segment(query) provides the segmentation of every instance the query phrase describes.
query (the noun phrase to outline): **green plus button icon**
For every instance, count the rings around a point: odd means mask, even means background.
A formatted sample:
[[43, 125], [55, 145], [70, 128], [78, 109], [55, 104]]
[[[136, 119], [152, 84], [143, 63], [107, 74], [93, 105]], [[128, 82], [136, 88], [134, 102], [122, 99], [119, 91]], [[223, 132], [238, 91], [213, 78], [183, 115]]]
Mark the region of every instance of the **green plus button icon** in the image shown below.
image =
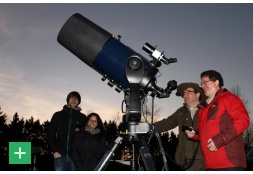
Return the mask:
[[9, 164], [31, 164], [31, 142], [9, 142]]

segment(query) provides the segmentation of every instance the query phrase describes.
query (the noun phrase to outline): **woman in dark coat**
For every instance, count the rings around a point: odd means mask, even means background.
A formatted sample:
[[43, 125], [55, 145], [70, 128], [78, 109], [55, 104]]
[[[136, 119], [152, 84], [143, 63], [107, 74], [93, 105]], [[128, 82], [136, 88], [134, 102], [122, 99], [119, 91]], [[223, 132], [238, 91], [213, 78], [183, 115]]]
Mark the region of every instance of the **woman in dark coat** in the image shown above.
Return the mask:
[[94, 170], [106, 152], [107, 148], [107, 145], [105, 137], [105, 130], [102, 121], [100, 117], [97, 113], [92, 113], [87, 116], [86, 121], [86, 122], [80, 131], [76, 132], [73, 139], [71, 149], [71, 157], [75, 166], [76, 170], [83, 171], [90, 171]]

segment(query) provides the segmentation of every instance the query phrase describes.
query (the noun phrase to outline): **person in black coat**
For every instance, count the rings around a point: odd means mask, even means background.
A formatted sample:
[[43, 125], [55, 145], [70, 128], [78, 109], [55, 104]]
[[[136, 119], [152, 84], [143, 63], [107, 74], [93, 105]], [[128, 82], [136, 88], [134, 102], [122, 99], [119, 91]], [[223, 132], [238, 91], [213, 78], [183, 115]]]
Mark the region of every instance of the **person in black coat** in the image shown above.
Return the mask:
[[64, 105], [62, 110], [54, 113], [54, 114], [51, 119], [47, 133], [47, 137], [48, 141], [49, 149], [53, 155], [54, 159], [54, 170], [59, 171], [71, 171], [75, 170], [75, 168], [69, 154], [70, 154], [70, 145], [75, 132], [79, 130], [84, 124], [84, 123], [86, 116], [82, 113], [80, 112], [81, 108], [77, 106], [81, 103], [81, 97], [79, 93], [75, 91], [73, 91], [68, 94], [66, 101], [67, 101], [67, 105]]
[[80, 171], [90, 171], [94, 170], [106, 152], [107, 148], [107, 144], [105, 136], [105, 129], [103, 125], [102, 121], [100, 117], [97, 113], [91, 113], [87, 116], [86, 123], [81, 129], [81, 130], [75, 133], [71, 146], [71, 157], [73, 161], [75, 168]]

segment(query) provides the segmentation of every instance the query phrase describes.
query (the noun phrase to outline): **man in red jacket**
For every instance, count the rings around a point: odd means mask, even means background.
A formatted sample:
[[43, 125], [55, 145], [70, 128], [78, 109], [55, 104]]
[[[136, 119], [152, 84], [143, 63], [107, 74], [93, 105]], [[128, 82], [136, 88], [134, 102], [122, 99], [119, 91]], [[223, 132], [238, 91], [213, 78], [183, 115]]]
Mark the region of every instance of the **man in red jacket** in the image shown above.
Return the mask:
[[225, 84], [223, 84], [223, 79], [220, 73], [216, 71], [212, 70], [208, 70], [201, 73], [201, 86], [207, 98], [200, 103], [199, 117], [199, 121], [197, 129], [199, 130], [199, 135], [197, 135], [192, 132], [187, 130], [186, 133], [188, 137], [194, 140], [200, 140], [202, 152], [203, 152], [205, 161], [206, 169], [209, 170], [227, 170], [225, 171], [234, 170], [244, 170], [246, 167], [246, 159], [244, 147], [243, 131], [247, 129], [249, 125], [249, 116], [247, 111], [241, 99], [226, 89], [221, 87]]

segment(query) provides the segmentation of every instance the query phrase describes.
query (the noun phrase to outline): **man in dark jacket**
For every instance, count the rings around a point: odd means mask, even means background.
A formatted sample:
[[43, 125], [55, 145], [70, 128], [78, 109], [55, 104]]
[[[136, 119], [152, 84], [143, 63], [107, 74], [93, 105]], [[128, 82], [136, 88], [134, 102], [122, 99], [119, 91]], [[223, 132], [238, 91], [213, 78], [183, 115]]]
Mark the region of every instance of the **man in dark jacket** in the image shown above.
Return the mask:
[[71, 159], [69, 155], [70, 151], [70, 146], [74, 133], [80, 129], [83, 126], [86, 116], [80, 112], [81, 108], [77, 106], [81, 103], [81, 97], [79, 93], [75, 91], [73, 91], [68, 94], [66, 101], [67, 101], [67, 105], [64, 105], [64, 106], [62, 110], [55, 113], [52, 117], [48, 130], [47, 135], [49, 148], [53, 155], [54, 159], [54, 169], [57, 171], [71, 171], [75, 170], [75, 168]]
[[169, 117], [158, 122], [154, 123], [155, 130], [158, 132], [162, 132], [170, 130], [178, 126], [179, 130], [179, 141], [176, 152], [175, 157], [176, 162], [182, 169], [190, 171], [197, 170], [205, 170], [205, 166], [204, 162], [203, 155], [199, 146], [199, 143], [187, 138], [187, 136], [183, 130], [182, 132], [182, 127], [185, 126], [192, 127], [196, 127], [198, 122], [198, 108], [197, 106], [200, 102], [204, 95], [202, 90], [197, 83], [188, 82], [190, 83], [184, 83], [180, 84], [177, 88], [177, 95], [182, 96], [184, 100], [183, 106], [181, 107]]

